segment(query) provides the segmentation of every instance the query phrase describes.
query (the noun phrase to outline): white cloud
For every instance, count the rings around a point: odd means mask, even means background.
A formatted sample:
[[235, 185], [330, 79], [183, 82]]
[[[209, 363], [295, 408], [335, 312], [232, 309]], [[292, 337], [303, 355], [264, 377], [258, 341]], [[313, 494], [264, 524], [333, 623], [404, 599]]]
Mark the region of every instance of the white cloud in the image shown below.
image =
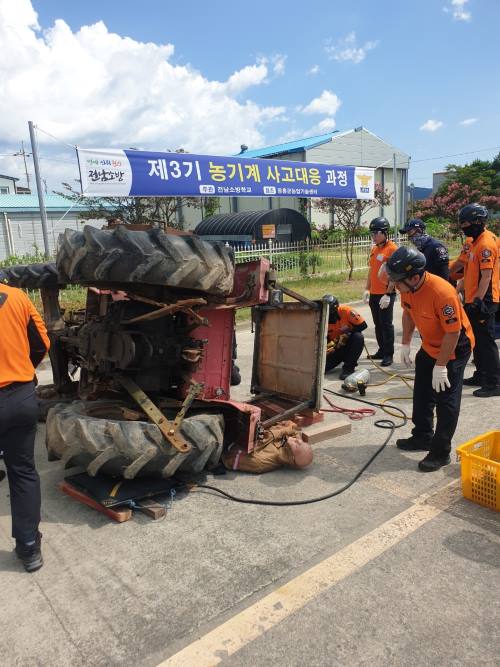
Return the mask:
[[[7, 57], [0, 59], [0, 96], [5, 102], [0, 129], [1, 154], [17, 149], [22, 138], [26, 139], [28, 119], [68, 143], [89, 146], [137, 147], [161, 150], [180, 147], [199, 153], [236, 153], [241, 143], [256, 146], [265, 144], [264, 131], [267, 124], [283, 117], [283, 106], [262, 106], [249, 99], [242, 101], [239, 97], [252, 86], [264, 85], [270, 77], [284, 73], [286, 56], [280, 55], [261, 59], [232, 73], [226, 81], [210, 80], [190, 65], [184, 66], [173, 63], [174, 45], [141, 42], [110, 32], [102, 21], [74, 31], [60, 18], [47, 30], [41, 32], [30, 0], [0, 0], [0, 42]], [[39, 137], [43, 152], [55, 143], [40, 132]]]
[[313, 76], [319, 73], [320, 69], [319, 65], [315, 64], [308, 70], [307, 74], [309, 75], [313, 75]]
[[306, 106], [300, 109], [303, 114], [324, 114], [328, 116], [334, 116], [340, 107], [342, 103], [338, 96], [334, 93], [328, 90], [324, 90], [319, 97], [315, 98]]
[[441, 128], [444, 125], [442, 121], [435, 120], [433, 119], [429, 119], [422, 125], [418, 128], [422, 131], [434, 132]]
[[454, 20], [467, 22], [471, 20], [472, 16], [471, 12], [465, 9], [465, 7], [469, 0], [450, 0], [449, 6], [443, 7], [443, 11], [447, 13], [451, 13]]
[[270, 58], [270, 61], [272, 68], [273, 73], [277, 76], [282, 76], [285, 72], [285, 64], [287, 59], [287, 55], [281, 54], [276, 54]]
[[459, 122], [460, 125], [465, 126], [470, 126], [474, 124], [478, 121], [478, 118], [467, 118]]
[[355, 64], [358, 64], [364, 60], [367, 53], [378, 45], [378, 40], [365, 42], [362, 46], [357, 46], [356, 41], [356, 34], [353, 30], [345, 38], [341, 39], [335, 44], [329, 44], [325, 47], [325, 51], [329, 59], [333, 59], [340, 62], [351, 61]]

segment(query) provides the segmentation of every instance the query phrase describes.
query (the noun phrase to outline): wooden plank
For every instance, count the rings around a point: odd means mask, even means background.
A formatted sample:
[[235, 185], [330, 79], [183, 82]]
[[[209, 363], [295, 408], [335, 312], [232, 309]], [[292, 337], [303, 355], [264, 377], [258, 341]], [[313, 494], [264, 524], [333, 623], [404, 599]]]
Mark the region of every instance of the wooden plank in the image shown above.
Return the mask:
[[77, 489], [69, 483], [65, 481], [59, 483], [58, 488], [64, 493], [78, 501], [104, 514], [117, 522], [124, 522], [128, 520], [132, 517], [132, 509], [119, 507], [113, 508], [106, 507], [89, 496]]
[[325, 419], [323, 422], [311, 425], [302, 429], [302, 436], [304, 440], [312, 445], [338, 436], [347, 434], [351, 432], [351, 421], [342, 417], [331, 417]]
[[146, 498], [136, 502], [136, 504], [140, 507], [142, 512], [151, 518], [157, 520], [165, 517], [166, 513], [166, 509], [164, 506], [150, 498]]

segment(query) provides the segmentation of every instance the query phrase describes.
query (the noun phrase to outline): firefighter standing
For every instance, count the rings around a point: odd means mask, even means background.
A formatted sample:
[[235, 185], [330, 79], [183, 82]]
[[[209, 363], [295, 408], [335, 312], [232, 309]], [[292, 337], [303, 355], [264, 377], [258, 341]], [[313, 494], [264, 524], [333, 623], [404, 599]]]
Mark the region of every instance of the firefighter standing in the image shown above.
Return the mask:
[[418, 218], [409, 220], [404, 228], [399, 229], [401, 234], [407, 234], [409, 238], [419, 251], [423, 253], [426, 259], [426, 271], [439, 276], [446, 280], [449, 280], [449, 256], [447, 248], [439, 241], [435, 239], [427, 233], [425, 223]]
[[500, 361], [498, 348], [495, 339], [495, 315], [498, 309], [500, 293], [499, 284], [499, 249], [497, 237], [485, 228], [489, 213], [485, 207], [474, 202], [459, 210], [459, 224], [465, 235], [471, 238], [466, 255], [462, 254], [453, 269], [464, 267], [464, 297], [465, 309], [471, 322], [476, 342], [474, 358], [476, 369], [475, 373], [463, 382], [467, 385], [480, 387], [473, 392], [474, 396], [484, 398], [500, 395]]
[[[419, 464], [419, 469], [424, 472], [432, 472], [450, 463], [451, 442], [457, 425], [460, 408], [464, 370], [474, 345], [474, 337], [470, 323], [456, 292], [451, 284], [439, 277], [425, 271], [425, 256], [412, 248], [401, 247], [388, 259], [386, 271], [400, 293], [403, 310], [403, 330], [401, 360], [408, 368], [411, 364], [410, 353], [411, 339], [416, 326], [422, 340], [422, 345], [415, 358], [415, 376], [412, 419], [414, 426], [411, 437], [397, 440], [398, 448], [408, 451], [428, 450], [428, 454]], [[436, 408], [436, 422], [434, 430], [433, 418], [434, 408]]]
[[327, 353], [325, 365], [325, 372], [331, 371], [343, 361], [343, 367], [339, 378], [343, 380], [354, 371], [364, 346], [364, 337], [361, 332], [368, 327], [361, 314], [346, 305], [340, 305], [338, 299], [331, 295], [327, 295], [322, 299], [329, 303], [329, 315], [327, 339]]
[[369, 259], [369, 272], [363, 297], [363, 301], [369, 304], [375, 327], [375, 331], [378, 347], [377, 352], [368, 358], [381, 360], [381, 366], [389, 366], [393, 363], [394, 343], [393, 311], [395, 298], [395, 292], [389, 285], [387, 280], [380, 272], [382, 267], [397, 248], [396, 243], [387, 239], [390, 227], [388, 220], [384, 217], [377, 217], [371, 221], [369, 227], [374, 245], [371, 251]]
[[34, 448], [37, 422], [38, 404], [35, 393], [35, 369], [42, 360], [50, 346], [45, 325], [35, 308], [22, 290], [6, 286], [0, 282], [0, 329], [2, 333], [0, 341], [0, 436], [9, 483], [12, 521], [12, 535], [16, 541], [16, 553], [29, 573], [42, 567], [41, 538], [39, 531], [41, 497], [39, 477], [34, 463]]

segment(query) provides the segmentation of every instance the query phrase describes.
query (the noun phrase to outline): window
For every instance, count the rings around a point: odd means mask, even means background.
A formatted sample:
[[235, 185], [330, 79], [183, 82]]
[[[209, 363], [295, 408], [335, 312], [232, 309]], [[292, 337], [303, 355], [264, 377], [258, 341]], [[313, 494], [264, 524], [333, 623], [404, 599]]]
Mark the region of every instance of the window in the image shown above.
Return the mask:
[[7, 186], [0, 186], [0, 194], [9, 194], [9, 187]]

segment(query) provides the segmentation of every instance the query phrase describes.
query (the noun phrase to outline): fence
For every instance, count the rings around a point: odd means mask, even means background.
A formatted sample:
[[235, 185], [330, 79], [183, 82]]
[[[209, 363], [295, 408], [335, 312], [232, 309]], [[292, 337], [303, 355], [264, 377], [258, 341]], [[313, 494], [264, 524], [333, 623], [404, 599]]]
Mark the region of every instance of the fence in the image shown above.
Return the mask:
[[[306, 241], [287, 243], [269, 241], [241, 249], [235, 249], [235, 262], [239, 263], [254, 259], [265, 257], [269, 259], [281, 278], [291, 278], [310, 277], [314, 275], [334, 273], [342, 274], [349, 272], [349, 266], [346, 255], [347, 245], [346, 239], [335, 241], [328, 241], [320, 242]], [[367, 236], [359, 236], [354, 238], [352, 247], [353, 265], [354, 270], [363, 270], [367, 268], [368, 259], [372, 245], [371, 238]], [[459, 255], [462, 242], [458, 239], [445, 239], [443, 243], [449, 248], [450, 256]], [[400, 244], [409, 244], [406, 237], [399, 240]]]

